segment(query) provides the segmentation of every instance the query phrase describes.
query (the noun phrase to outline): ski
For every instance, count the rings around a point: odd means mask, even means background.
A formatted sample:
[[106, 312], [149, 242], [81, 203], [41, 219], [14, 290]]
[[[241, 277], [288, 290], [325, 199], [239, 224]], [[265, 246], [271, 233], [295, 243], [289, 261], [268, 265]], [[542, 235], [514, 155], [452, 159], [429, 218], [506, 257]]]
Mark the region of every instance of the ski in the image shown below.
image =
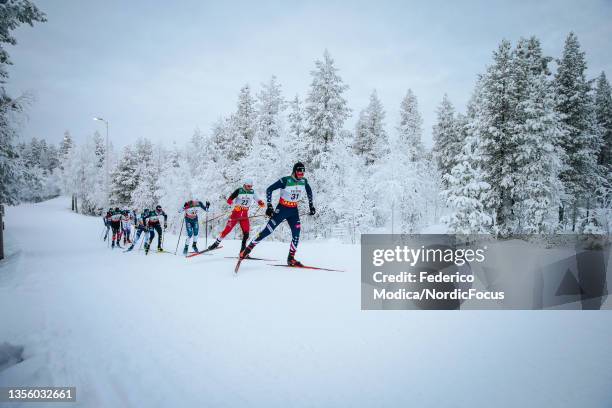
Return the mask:
[[339, 270], [326, 268], [310, 266], [305, 265], [301, 266], [294, 266], [283, 264], [269, 264], [270, 266], [274, 266], [292, 268], [304, 269], [317, 270], [325, 271], [338, 272], [346, 272], [343, 270]]
[[234, 275], [236, 276], [240, 267], [241, 263], [245, 258], [241, 258], [239, 257], [234, 270]]
[[[274, 262], [279, 260], [273, 259], [260, 258], [254, 257], [250, 257], [250, 256], [244, 259], [249, 260], [256, 260]], [[235, 257], [227, 256], [223, 258], [232, 259], [240, 259], [240, 257]]]
[[204, 254], [211, 251], [223, 248], [223, 246], [219, 246], [213, 249], [208, 249], [208, 248], [197, 252], [193, 252], [186, 255], [185, 257], [189, 258], [192, 257]]

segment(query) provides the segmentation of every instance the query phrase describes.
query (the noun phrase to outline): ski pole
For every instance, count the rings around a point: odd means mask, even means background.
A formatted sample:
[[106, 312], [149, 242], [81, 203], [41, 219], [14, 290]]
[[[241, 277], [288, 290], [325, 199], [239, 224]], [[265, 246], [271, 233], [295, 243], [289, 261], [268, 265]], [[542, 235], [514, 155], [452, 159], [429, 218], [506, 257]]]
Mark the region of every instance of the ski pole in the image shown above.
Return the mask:
[[205, 223], [205, 246], [208, 247], [208, 216], [208, 212], [206, 212]]
[[182, 236], [182, 232], [185, 222], [183, 219], [183, 223], [182, 221], [181, 226], [179, 236], [178, 238], [176, 247], [174, 255], [175, 254], [176, 256], [180, 242], [181, 236]]

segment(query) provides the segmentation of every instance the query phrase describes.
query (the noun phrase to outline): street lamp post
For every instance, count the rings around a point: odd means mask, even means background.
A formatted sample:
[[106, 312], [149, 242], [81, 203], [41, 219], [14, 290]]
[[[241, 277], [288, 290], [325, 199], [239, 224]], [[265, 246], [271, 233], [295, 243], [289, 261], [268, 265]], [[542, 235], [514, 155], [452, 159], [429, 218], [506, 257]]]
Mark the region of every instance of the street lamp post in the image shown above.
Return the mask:
[[109, 171], [109, 122], [104, 119], [100, 117], [94, 117], [93, 120], [96, 121], [101, 121], [105, 123], [106, 127], [106, 138], [105, 145], [106, 143], [105, 152], [105, 190], [107, 202], [106, 203], [106, 207], [110, 207], [110, 202], [109, 179], [110, 178]]

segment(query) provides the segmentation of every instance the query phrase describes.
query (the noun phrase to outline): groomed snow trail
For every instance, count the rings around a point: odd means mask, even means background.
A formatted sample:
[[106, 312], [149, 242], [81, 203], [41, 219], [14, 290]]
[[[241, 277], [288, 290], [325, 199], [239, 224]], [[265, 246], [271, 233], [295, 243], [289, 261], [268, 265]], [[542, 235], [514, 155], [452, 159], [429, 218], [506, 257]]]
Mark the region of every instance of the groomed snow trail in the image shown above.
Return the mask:
[[[360, 308], [359, 247], [327, 242], [301, 242], [297, 257], [307, 264], [348, 270], [342, 273], [270, 267], [263, 261], [244, 261], [238, 278], [233, 276], [234, 260], [223, 258], [236, 254], [240, 242], [227, 240], [220, 251], [192, 258], [152, 253], [111, 251], [100, 238], [102, 219], [70, 213], [68, 199], [60, 198], [43, 203], [7, 208], [5, 237], [8, 258], [0, 263], [0, 342], [24, 347], [23, 361], [0, 371], [0, 386], [77, 386], [77, 401], [67, 407], [419, 407], [603, 407], [612, 404], [612, 313], [568, 311], [515, 312], [511, 311], [412, 312], [404, 311], [361, 312]], [[262, 242], [254, 252], [254, 256], [285, 260], [288, 243]], [[165, 248], [174, 251], [176, 237], [167, 237]]]

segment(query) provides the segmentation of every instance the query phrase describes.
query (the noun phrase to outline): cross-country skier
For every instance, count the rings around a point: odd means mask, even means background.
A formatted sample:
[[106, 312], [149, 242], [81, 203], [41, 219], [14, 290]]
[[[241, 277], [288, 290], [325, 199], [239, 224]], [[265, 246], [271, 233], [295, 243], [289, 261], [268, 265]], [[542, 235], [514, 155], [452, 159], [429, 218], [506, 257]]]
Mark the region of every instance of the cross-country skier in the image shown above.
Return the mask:
[[109, 208], [107, 212], [103, 216], [103, 221], [106, 228], [105, 234], [104, 237], [104, 241], [106, 241], [108, 237], [108, 235], [110, 228], [110, 220], [112, 213], [113, 209], [111, 208]]
[[[309, 203], [310, 215], [314, 215], [316, 211], [313, 202], [312, 191], [308, 182], [304, 177], [305, 167], [303, 163], [299, 162], [293, 166], [292, 174], [280, 179], [266, 189], [266, 198], [267, 204], [266, 215], [270, 218], [267, 224], [264, 228], [246, 248], [240, 253], [240, 259], [246, 258], [257, 244], [273, 232], [276, 227], [282, 222], [286, 220], [291, 228], [292, 236], [287, 262], [288, 266], [303, 266], [300, 262], [295, 259], [295, 255], [299, 241], [300, 229], [301, 226], [298, 209], [298, 203], [301, 197], [306, 193]], [[281, 189], [279, 202], [274, 210], [271, 202], [272, 196], [272, 192], [278, 189]]]
[[183, 253], [185, 256], [188, 252], [189, 240], [193, 237], [192, 247], [195, 252], [198, 252], [197, 242], [199, 233], [198, 210], [200, 208], [205, 211], [208, 211], [210, 204], [207, 200], [205, 204], [198, 200], [195, 199], [185, 202], [182, 208], [178, 210], [179, 213], [184, 212], [184, 219], [187, 236], [185, 242]]
[[131, 225], [133, 222], [131, 215], [131, 213], [126, 207], [122, 212], [121, 226], [123, 238], [123, 244], [126, 245], [131, 242], [130, 237], [131, 229]]
[[145, 254], [148, 254], [149, 250], [156, 231], [158, 235], [158, 252], [163, 252], [162, 244], [162, 229], [160, 221], [160, 217], [163, 217], [164, 221], [163, 227], [164, 231], [167, 227], [167, 215], [160, 205], [157, 205], [155, 209], [150, 211], [148, 216], [146, 220], [146, 225], [148, 229], [149, 233], [149, 237], [148, 241], [149, 242], [145, 241]]
[[110, 222], [112, 233], [112, 239], [111, 248], [117, 247], [121, 248], [120, 244], [121, 234], [121, 224], [122, 214], [119, 208], [117, 206], [112, 212], [110, 218]]
[[236, 189], [228, 198], [227, 202], [232, 208], [231, 214], [224, 229], [212, 244], [207, 248], [210, 250], [217, 248], [223, 239], [230, 233], [237, 223], [239, 223], [243, 234], [242, 242], [240, 252], [244, 251], [249, 236], [250, 226], [248, 215], [249, 208], [256, 202], [261, 209], [265, 206], [264, 202], [254, 190], [252, 180], [246, 179], [242, 186]]
[[148, 242], [148, 231], [146, 226], [147, 222], [146, 221], [149, 215], [149, 210], [145, 208], [140, 215], [135, 218], [135, 226], [136, 230], [134, 239], [132, 243], [126, 252], [132, 250], [138, 242], [142, 233], [144, 233], [144, 237], [145, 243]]

